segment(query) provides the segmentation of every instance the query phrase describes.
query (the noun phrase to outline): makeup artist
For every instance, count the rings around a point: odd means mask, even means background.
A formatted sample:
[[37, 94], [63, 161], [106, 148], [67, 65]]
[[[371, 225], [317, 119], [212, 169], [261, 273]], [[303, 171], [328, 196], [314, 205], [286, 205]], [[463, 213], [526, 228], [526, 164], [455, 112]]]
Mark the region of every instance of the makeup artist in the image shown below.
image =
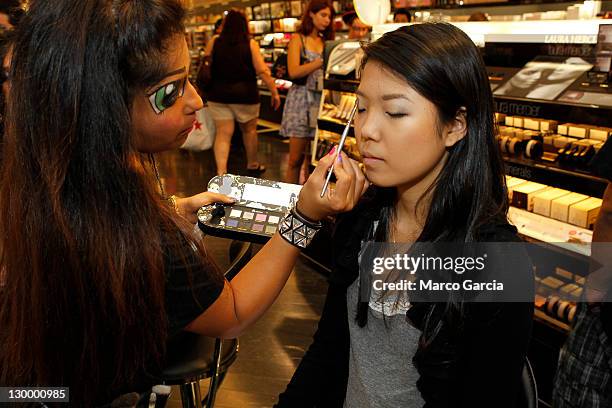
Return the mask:
[[117, 395], [134, 391], [144, 392], [156, 383], [168, 337], [182, 330], [223, 338], [239, 336], [266, 311], [281, 291], [305, 242], [293, 235], [299, 221], [310, 235], [320, 228], [323, 217], [351, 209], [368, 185], [355, 163], [342, 153], [333, 169], [338, 181], [323, 199], [319, 197], [327, 170], [337, 156], [324, 157], [301, 191], [297, 206], [285, 217], [285, 225], [258, 253], [230, 283], [224, 279], [193, 232], [193, 214], [199, 206], [216, 201], [230, 202], [227, 197], [206, 193], [168, 203], [161, 195], [152, 155], [182, 145], [203, 102], [188, 79], [190, 59], [184, 36], [184, 10], [180, 0], [33, 0], [16, 33], [11, 63], [3, 163], [0, 175], [0, 246], [1, 250], [0, 283], [0, 386], [69, 386], [72, 406], [96, 406], [111, 402]]

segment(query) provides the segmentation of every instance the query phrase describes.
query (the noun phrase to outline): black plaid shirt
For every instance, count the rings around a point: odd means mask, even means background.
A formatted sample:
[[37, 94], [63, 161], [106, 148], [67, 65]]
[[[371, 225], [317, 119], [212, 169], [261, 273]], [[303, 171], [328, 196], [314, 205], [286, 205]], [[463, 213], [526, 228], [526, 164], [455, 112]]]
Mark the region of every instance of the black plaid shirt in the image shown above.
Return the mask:
[[578, 309], [570, 335], [561, 350], [558, 369], [555, 381], [555, 389], [553, 395], [553, 408], [612, 408], [612, 341], [606, 333], [597, 310], [589, 310], [584, 301], [578, 304]]

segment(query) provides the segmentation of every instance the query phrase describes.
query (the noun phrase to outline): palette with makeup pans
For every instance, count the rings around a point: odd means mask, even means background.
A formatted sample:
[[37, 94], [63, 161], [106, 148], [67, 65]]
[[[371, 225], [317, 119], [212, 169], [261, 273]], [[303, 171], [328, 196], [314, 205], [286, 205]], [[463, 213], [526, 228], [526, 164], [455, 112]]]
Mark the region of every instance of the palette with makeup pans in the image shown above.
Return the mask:
[[215, 176], [208, 184], [208, 191], [224, 194], [236, 199], [236, 204], [214, 204], [200, 208], [198, 212], [198, 224], [204, 233], [211, 235], [233, 239], [258, 243], [263, 243], [273, 236], [282, 218], [296, 201], [302, 186], [244, 176], [226, 174], [222, 176]]

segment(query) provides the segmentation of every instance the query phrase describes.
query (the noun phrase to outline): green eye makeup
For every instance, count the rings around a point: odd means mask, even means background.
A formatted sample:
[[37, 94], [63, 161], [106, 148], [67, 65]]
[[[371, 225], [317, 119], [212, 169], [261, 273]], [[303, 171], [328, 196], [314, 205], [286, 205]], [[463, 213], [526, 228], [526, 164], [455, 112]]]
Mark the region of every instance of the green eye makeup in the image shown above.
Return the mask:
[[158, 88], [150, 94], [148, 96], [149, 101], [156, 114], [161, 114], [166, 109], [172, 106], [179, 98], [183, 96], [187, 79], [188, 78], [184, 77], [164, 85]]

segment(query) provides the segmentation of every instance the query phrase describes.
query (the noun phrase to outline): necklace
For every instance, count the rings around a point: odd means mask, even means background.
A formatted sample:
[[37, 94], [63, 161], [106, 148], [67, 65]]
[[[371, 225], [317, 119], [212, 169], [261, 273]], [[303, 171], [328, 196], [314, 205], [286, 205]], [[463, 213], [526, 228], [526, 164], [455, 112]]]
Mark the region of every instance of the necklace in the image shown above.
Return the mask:
[[165, 198], [165, 193], [161, 179], [159, 173], [155, 158], [153, 154], [149, 154], [149, 160], [152, 165], [154, 172], [160, 191], [161, 196]]

